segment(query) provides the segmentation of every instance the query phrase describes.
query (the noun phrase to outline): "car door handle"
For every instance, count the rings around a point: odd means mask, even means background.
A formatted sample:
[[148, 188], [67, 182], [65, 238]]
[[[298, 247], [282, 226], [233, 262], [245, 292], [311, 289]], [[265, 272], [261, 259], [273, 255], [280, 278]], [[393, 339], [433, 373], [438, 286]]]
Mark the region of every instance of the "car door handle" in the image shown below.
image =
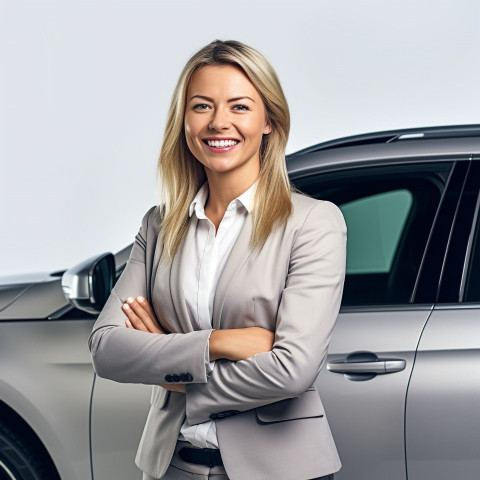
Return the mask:
[[385, 374], [397, 372], [404, 370], [406, 366], [406, 361], [402, 359], [379, 359], [374, 361], [332, 361], [327, 364], [327, 369], [333, 373], [352, 374], [359, 374], [363, 373], [372, 374]]

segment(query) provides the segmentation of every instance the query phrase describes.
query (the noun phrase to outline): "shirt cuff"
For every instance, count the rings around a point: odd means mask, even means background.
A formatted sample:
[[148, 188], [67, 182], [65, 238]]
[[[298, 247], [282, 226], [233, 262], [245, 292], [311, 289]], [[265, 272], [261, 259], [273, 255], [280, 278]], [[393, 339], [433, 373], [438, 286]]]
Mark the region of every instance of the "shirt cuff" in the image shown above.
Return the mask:
[[205, 352], [205, 367], [207, 376], [213, 372], [215, 361], [210, 361], [209, 350], [209, 342], [210, 336], [212, 332], [210, 332], [210, 334], [207, 340]]

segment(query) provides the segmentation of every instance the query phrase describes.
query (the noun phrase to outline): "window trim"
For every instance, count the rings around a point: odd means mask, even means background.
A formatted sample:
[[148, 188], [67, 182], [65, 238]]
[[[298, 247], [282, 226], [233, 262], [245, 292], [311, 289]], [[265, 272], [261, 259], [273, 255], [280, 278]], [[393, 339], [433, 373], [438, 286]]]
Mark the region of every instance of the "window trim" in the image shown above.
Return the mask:
[[452, 304], [477, 303], [478, 301], [465, 302], [467, 281], [473, 250], [473, 240], [476, 228], [476, 222], [479, 215], [480, 189], [480, 183], [478, 175], [480, 171], [480, 162], [471, 155], [469, 163], [469, 169], [467, 173], [457, 207], [457, 211], [451, 228], [440, 279], [436, 303], [440, 305]]
[[371, 312], [387, 312], [410, 311], [432, 311], [434, 307], [434, 303], [423, 303], [419, 304], [396, 304], [374, 305], [370, 304], [362, 305], [351, 305], [341, 306], [339, 313], [342, 314], [354, 313]]
[[[424, 251], [424, 255], [420, 264], [416, 283], [410, 299], [410, 303], [414, 304], [418, 297], [422, 295], [419, 303], [437, 303], [440, 290], [442, 277], [448, 252], [448, 248], [460, 202], [468, 175], [470, 164], [471, 156], [462, 160], [458, 160], [454, 162], [444, 189], [432, 226]], [[427, 278], [432, 272], [426, 272], [426, 268], [439, 268], [438, 271], [434, 271], [434, 278]], [[445, 228], [444, 237], [440, 240], [438, 239], [439, 231], [443, 226]], [[442, 218], [447, 208], [451, 210], [449, 213], [450, 220]], [[450, 194], [454, 197], [449, 198]], [[430, 257], [434, 256], [433, 261]]]

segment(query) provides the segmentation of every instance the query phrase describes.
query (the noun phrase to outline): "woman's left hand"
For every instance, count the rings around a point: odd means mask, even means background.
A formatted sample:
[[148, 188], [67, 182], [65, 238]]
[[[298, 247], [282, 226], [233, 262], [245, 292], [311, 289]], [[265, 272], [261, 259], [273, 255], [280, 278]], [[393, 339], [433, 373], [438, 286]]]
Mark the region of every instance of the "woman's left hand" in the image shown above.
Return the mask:
[[[135, 299], [130, 296], [122, 307], [123, 311], [127, 316], [126, 323], [127, 328], [144, 331], [150, 333], [163, 334], [167, 334], [167, 332], [161, 328], [152, 308], [148, 302], [144, 297], [138, 297]], [[185, 384], [160, 384], [160, 386], [168, 390], [176, 392], [185, 393]]]

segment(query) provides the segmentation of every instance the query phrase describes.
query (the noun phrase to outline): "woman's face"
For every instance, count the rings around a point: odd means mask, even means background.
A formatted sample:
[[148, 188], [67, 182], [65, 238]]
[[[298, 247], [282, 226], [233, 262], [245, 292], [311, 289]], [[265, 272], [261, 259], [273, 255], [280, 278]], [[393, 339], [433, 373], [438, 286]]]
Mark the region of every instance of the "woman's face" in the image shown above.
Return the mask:
[[258, 92], [242, 70], [232, 65], [208, 65], [200, 68], [194, 73], [188, 86], [184, 122], [186, 141], [191, 152], [199, 162], [204, 165], [209, 180], [212, 174], [224, 174], [231, 173], [238, 174], [241, 179], [254, 181], [260, 170], [260, 148], [263, 135], [271, 132], [271, 126], [267, 123], [265, 106]]

